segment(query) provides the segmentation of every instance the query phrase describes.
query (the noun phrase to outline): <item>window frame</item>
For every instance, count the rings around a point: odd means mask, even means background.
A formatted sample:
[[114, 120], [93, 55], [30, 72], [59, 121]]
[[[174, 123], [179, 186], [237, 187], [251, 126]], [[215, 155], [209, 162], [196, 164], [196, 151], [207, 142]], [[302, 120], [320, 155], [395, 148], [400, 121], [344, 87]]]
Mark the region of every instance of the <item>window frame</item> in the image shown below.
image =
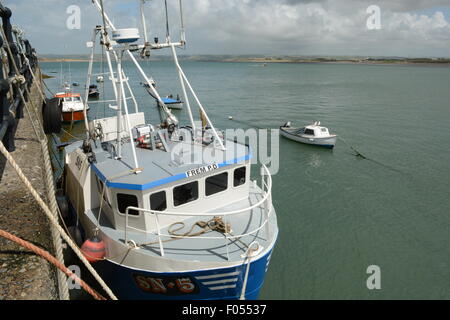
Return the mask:
[[[228, 189], [229, 191], [229, 178], [230, 176], [228, 171], [224, 171], [204, 178], [204, 186], [203, 190], [204, 192], [204, 196], [207, 198], [209, 198], [227, 191]], [[227, 184], [225, 189], [215, 193], [208, 195], [207, 196], [206, 189], [207, 183], [207, 179], [217, 176], [221, 175], [225, 174], [226, 174], [226, 184]]]
[[[197, 201], [201, 198], [200, 189], [200, 180], [192, 180], [192, 181], [179, 184], [171, 188], [171, 195], [173, 208], [179, 208], [193, 203]], [[174, 190], [179, 187], [190, 184], [192, 184], [193, 183], [197, 183], [197, 198], [194, 200], [178, 205], [175, 204], [175, 201]]]
[[[165, 195], [166, 208], [164, 210], [160, 211], [155, 210], [153, 211], [162, 212], [167, 211], [167, 210], [169, 207], [169, 203], [168, 190], [166, 189], [163, 189], [150, 193], [147, 195], [149, 203], [149, 210], [153, 210], [152, 207], [152, 203], [151, 198], [152, 196], [160, 193], [164, 193]], [[154, 214], [152, 211], [151, 214]]]
[[[245, 166], [240, 166], [233, 169], [233, 174], [231, 178], [232, 178], [232, 187], [234, 188], [238, 188], [243, 186], [248, 182], [247, 175], [247, 165], [243, 165]], [[235, 171], [243, 168], [245, 168], [245, 182], [242, 184], [238, 184], [240, 185], [235, 186], [235, 181], [234, 174], [235, 176]]]
[[[305, 132], [304, 134], [306, 135], [315, 136], [315, 131], [316, 130], [307, 128], [306, 127]], [[307, 132], [312, 132], [312, 134], [311, 134]]]
[[[142, 207], [140, 204], [139, 196], [135, 194], [131, 193], [124, 193], [119, 191], [115, 193], [115, 199], [117, 207], [117, 209], [116, 207], [118, 213], [123, 216], [126, 216], [126, 212], [123, 212], [125, 213], [120, 212], [119, 206], [118, 195], [120, 194], [132, 196], [136, 197], [137, 201], [137, 206], [135, 207], [142, 208]], [[138, 212], [138, 214], [136, 215], [130, 213], [129, 211], [128, 216], [129, 217], [136, 217], [136, 218], [141, 216], [141, 211], [133, 210]], [[127, 207], [129, 207], [128, 205]], [[126, 211], [126, 207], [125, 210]]]

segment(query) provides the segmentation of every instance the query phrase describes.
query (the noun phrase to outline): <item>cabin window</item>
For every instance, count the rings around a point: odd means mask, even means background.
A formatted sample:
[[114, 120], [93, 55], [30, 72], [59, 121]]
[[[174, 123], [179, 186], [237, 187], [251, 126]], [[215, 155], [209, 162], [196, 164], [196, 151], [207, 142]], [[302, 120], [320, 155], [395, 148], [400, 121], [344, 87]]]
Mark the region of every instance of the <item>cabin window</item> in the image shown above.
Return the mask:
[[160, 192], [155, 193], [151, 195], [150, 196], [150, 209], [152, 210], [159, 211], [163, 211], [167, 209], [166, 191], [162, 191]]
[[322, 128], [321, 131], [325, 133], [327, 132], [327, 129], [326, 128]]
[[237, 187], [242, 185], [246, 183], [246, 167], [243, 167], [235, 169], [234, 174], [234, 187]]
[[229, 173], [226, 172], [210, 177], [205, 180], [205, 192], [206, 196], [208, 196], [225, 191], [228, 187], [228, 174]]
[[197, 181], [182, 185], [174, 188], [173, 191], [174, 206], [178, 206], [194, 201], [198, 199], [198, 181]]
[[314, 135], [314, 130], [312, 129], [305, 129], [305, 134], [308, 135]]
[[[137, 196], [129, 194], [124, 194], [118, 193], [117, 196], [118, 209], [120, 213], [125, 214], [126, 212], [127, 207], [138, 207], [138, 200]], [[139, 211], [130, 209], [128, 213], [130, 214], [128, 215], [139, 215]]]

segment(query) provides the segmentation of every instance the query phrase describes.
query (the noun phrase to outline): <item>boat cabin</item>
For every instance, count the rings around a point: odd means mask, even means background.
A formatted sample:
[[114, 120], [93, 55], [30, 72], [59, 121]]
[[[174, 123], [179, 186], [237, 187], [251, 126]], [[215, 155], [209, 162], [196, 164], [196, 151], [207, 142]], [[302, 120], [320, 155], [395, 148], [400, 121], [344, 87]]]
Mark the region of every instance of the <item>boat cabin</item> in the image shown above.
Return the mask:
[[63, 102], [77, 102], [82, 103], [81, 97], [79, 96], [73, 96], [69, 97], [65, 97], [63, 98]]
[[[240, 164], [221, 169], [219, 168], [206, 172], [208, 169], [202, 167], [189, 170], [187, 176], [192, 172], [198, 173], [191, 176], [143, 190], [135, 190], [119, 186], [114, 186], [104, 189], [105, 183], [98, 175], [95, 179], [96, 187], [92, 192], [102, 195], [103, 201], [103, 210], [112, 226], [116, 229], [123, 229], [125, 225], [125, 218], [128, 207], [135, 207], [160, 212], [173, 212], [188, 213], [192, 216], [196, 213], [210, 212], [230, 204], [230, 200], [239, 201], [248, 197], [250, 170], [246, 164]], [[131, 208], [128, 212], [128, 226], [138, 229], [149, 231], [155, 228], [154, 219], [148, 219], [148, 214]], [[162, 227], [171, 224], [174, 220], [179, 221], [181, 217], [177, 216], [171, 218], [167, 216], [160, 216], [160, 223]]]
[[330, 136], [329, 130], [325, 127], [322, 127], [318, 125], [311, 125], [310, 126], [306, 126], [306, 127], [301, 129], [302, 131], [301, 133], [304, 135], [308, 135], [314, 137], [326, 137]]

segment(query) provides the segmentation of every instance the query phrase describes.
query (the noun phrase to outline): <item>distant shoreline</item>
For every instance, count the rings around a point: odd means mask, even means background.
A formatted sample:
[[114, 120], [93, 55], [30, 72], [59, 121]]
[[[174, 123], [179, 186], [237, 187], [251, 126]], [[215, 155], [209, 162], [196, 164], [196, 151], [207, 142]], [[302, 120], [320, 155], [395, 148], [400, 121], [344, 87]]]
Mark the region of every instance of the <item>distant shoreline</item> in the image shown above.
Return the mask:
[[87, 59], [66, 59], [60, 58], [62, 59], [56, 59], [58, 58], [53, 59], [39, 58], [39, 62], [41, 63], [45, 63], [47, 62], [51, 63], [58, 62], [89, 62], [89, 60]]
[[[186, 57], [180, 57], [180, 61], [207, 62], [234, 63], [248, 63], [259, 64], [263, 66], [268, 64], [279, 63], [308, 64], [344, 64], [367, 65], [411, 65], [434, 66], [450, 66], [450, 59], [409, 58], [401, 59], [380, 59], [376, 58], [358, 59], [340, 59], [318, 58], [305, 59], [297, 58], [262, 58], [248, 57], [216, 58], [213, 56], [190, 56]], [[43, 57], [38, 59], [40, 63], [78, 62], [89, 62], [89, 59], [79, 58], [47, 58]], [[150, 61], [172, 61], [167, 57], [163, 56], [150, 59]], [[95, 58], [95, 62], [99, 62], [101, 61]]]
[[[368, 65], [441, 65], [450, 66], [450, 59], [442, 59], [438, 60], [428, 59], [398, 59], [394, 60], [390, 59], [341, 59], [343, 60], [335, 59], [327, 59], [323, 58], [311, 59], [274, 59], [254, 58], [242, 59], [238, 58], [234, 59], [226, 59], [219, 61], [222, 62], [249, 63], [265, 64], [278, 63], [315, 64], [345, 64]], [[215, 60], [211, 60], [212, 63]]]

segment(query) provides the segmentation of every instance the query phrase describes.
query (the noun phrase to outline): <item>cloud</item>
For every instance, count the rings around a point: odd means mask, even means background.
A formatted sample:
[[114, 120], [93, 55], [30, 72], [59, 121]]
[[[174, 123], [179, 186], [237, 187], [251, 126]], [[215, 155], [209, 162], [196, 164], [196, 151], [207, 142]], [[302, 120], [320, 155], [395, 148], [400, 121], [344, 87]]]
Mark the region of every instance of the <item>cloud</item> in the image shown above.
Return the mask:
[[[184, 6], [188, 43], [187, 54], [244, 54], [339, 55], [391, 55], [414, 56], [450, 56], [450, 8], [448, 0], [338, 0], [184, 0]], [[93, 27], [102, 21], [89, 0], [72, 0], [68, 1], [52, 0], [5, 0], [4, 4], [14, 10], [16, 22], [27, 30], [30, 39], [41, 53], [87, 53], [84, 44], [89, 38]], [[103, 0], [111, 17], [119, 27], [139, 26], [137, 0]], [[152, 35], [165, 38], [164, 13], [160, 1], [151, 1], [146, 9], [150, 19], [149, 24]], [[65, 23], [67, 18], [66, 9], [69, 4], [79, 5], [82, 11], [82, 30], [67, 30]], [[368, 30], [365, 23], [370, 15], [365, 12], [369, 5], [378, 5], [381, 10], [382, 30]], [[177, 13], [178, 1], [168, 0], [170, 7], [170, 17], [173, 37], [178, 36], [179, 24]]]

